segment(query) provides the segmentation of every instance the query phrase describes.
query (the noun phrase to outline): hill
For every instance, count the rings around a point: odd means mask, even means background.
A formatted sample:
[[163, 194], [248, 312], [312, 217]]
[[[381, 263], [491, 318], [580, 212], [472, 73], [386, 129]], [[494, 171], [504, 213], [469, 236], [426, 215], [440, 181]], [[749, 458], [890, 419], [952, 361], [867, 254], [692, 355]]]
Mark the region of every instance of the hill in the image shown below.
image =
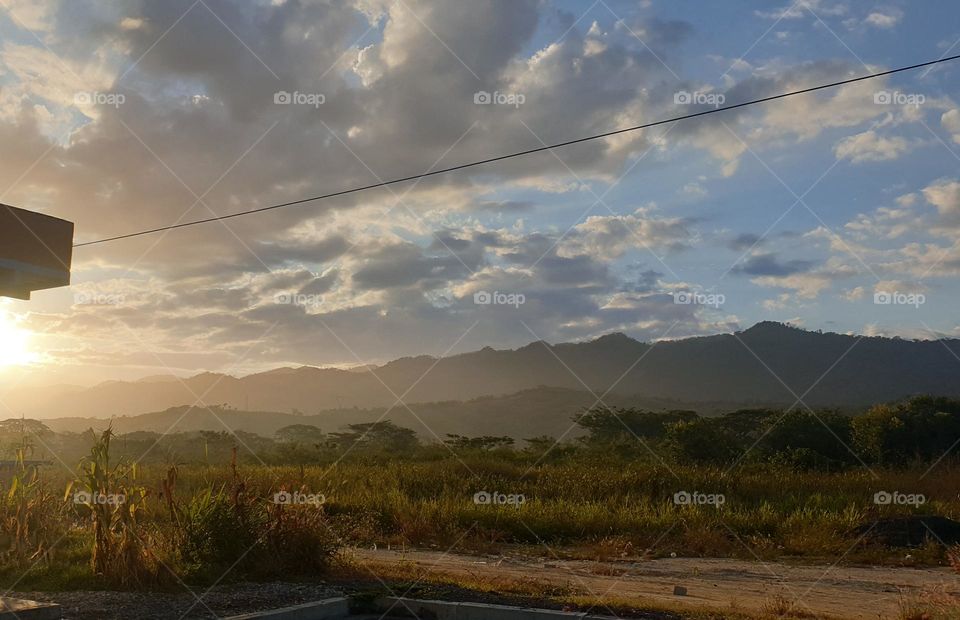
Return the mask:
[[[542, 387], [504, 396], [487, 396], [467, 401], [454, 401], [410, 404], [408, 409], [401, 404], [388, 411], [384, 408], [326, 410], [314, 415], [298, 415], [277, 412], [237, 410], [219, 407], [174, 407], [163, 411], [108, 419], [72, 417], [44, 420], [45, 424], [56, 432], [82, 432], [89, 428], [100, 430], [110, 424], [116, 432], [122, 434], [142, 431], [160, 433], [233, 430], [250, 432], [269, 437], [285, 425], [302, 424], [317, 426], [325, 432], [337, 431], [348, 424], [370, 422], [383, 419], [414, 430], [425, 440], [444, 438], [448, 433], [471, 436], [490, 435], [505, 435], [520, 439], [541, 435], [577, 437], [580, 430], [571, 428], [573, 415], [595, 404], [596, 398], [586, 391]], [[657, 410], [679, 408], [678, 403], [615, 394], [605, 400], [608, 405], [618, 407], [640, 407]]]
[[512, 350], [484, 349], [440, 359], [427, 356], [402, 358], [380, 366], [344, 370], [312, 367], [282, 368], [241, 378], [208, 372], [180, 380], [115, 381], [84, 389], [22, 392], [0, 388], [0, 397], [15, 414], [41, 419], [65, 416], [100, 417], [140, 414], [189, 404], [224, 404], [236, 409], [317, 413], [337, 409], [390, 407], [401, 397], [404, 402], [434, 403], [513, 394], [541, 386], [601, 394], [610, 388], [613, 394], [692, 403], [720, 402], [741, 404], [766, 403], [793, 404], [800, 395], [809, 406], [857, 407], [923, 393], [960, 397], [960, 340], [919, 341], [813, 332], [764, 321], [742, 332], [645, 344], [616, 332], [588, 342], [556, 344], [537, 342]]

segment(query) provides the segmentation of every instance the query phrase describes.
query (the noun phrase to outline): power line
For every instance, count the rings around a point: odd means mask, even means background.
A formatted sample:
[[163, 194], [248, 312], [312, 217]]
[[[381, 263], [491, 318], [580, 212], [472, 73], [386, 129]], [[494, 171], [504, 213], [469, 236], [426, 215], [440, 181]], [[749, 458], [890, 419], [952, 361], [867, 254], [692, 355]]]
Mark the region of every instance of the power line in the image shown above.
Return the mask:
[[960, 54], [944, 58], [793, 91], [702, 111], [611, 131], [471, 162], [450, 167], [316, 196], [225, 215], [201, 219], [75, 244], [74, 248], [99, 244], [240, 217], [346, 195], [448, 173], [510, 159], [653, 127], [749, 106], [849, 84], [956, 60]]

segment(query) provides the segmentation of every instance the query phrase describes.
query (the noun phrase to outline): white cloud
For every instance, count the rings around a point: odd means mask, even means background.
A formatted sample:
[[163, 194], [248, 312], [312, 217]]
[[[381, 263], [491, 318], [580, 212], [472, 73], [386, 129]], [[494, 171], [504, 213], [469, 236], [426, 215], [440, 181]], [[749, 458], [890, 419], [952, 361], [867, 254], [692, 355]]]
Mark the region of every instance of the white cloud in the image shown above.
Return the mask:
[[561, 243], [558, 254], [565, 257], [586, 255], [608, 259], [617, 258], [627, 251], [638, 247], [662, 250], [684, 247], [692, 240], [692, 233], [687, 222], [680, 218], [662, 218], [651, 216], [649, 208], [639, 208], [633, 214], [625, 215], [591, 216], [574, 227]]
[[864, 297], [866, 292], [864, 286], [858, 286], [851, 289], [845, 290], [841, 293], [841, 297], [845, 300], [850, 302], [859, 301]]
[[764, 300], [761, 305], [765, 310], [772, 311], [776, 311], [781, 310], [787, 307], [791, 304], [792, 297], [790, 293], [782, 293], [775, 298]]
[[890, 29], [896, 26], [903, 17], [903, 13], [898, 9], [885, 10], [887, 11], [877, 10], [870, 13], [865, 19], [865, 23], [871, 26], [882, 29]]
[[14, 23], [21, 25], [29, 30], [43, 34], [48, 32], [52, 27], [52, 21], [60, 4], [59, 0], [6, 0], [0, 7], [0, 11], [9, 15]]
[[844, 138], [835, 145], [834, 154], [839, 159], [847, 159], [855, 164], [868, 162], [887, 161], [896, 159], [912, 150], [915, 146], [902, 137], [885, 137], [878, 135], [873, 129], [868, 131]]
[[919, 198], [918, 194], [914, 192], [906, 194], [900, 196], [896, 198], [896, 203], [902, 207], [913, 207], [917, 202]]
[[928, 291], [929, 289], [926, 285], [919, 281], [895, 280], [883, 280], [875, 283], [873, 290], [876, 294], [877, 292], [898, 293], [923, 293]]
[[855, 219], [845, 225], [846, 229], [853, 232], [858, 240], [864, 240], [869, 238], [894, 239], [916, 229], [917, 223], [917, 215], [910, 207], [916, 202], [907, 200], [908, 204], [902, 208], [896, 209], [885, 207], [880, 207], [872, 215], [858, 214]]
[[769, 19], [793, 19], [808, 18], [815, 19], [814, 15], [822, 17], [829, 16], [840, 16], [846, 14], [849, 9], [842, 3], [830, 4], [821, 0], [798, 0], [787, 4], [782, 8], [765, 11], [755, 11], [756, 15]]
[[707, 190], [698, 182], [695, 181], [685, 184], [681, 190], [685, 194], [699, 198], [703, 197], [707, 195]]
[[941, 126], [951, 134], [951, 138], [955, 143], [960, 144], [960, 109], [953, 108], [944, 113], [941, 117]]
[[925, 200], [937, 209], [939, 217], [938, 227], [949, 232], [960, 226], [960, 182], [956, 179], [943, 179], [933, 183], [922, 190]]

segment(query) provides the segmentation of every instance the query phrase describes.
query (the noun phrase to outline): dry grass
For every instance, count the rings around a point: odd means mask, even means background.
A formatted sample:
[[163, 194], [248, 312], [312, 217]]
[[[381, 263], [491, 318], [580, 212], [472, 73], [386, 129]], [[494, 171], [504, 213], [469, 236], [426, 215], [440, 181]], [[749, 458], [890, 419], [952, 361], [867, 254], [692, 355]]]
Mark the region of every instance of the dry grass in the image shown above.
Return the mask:
[[901, 595], [900, 604], [899, 620], [957, 620], [960, 616], [960, 596], [947, 592], [944, 586], [938, 586], [927, 590], [918, 595], [912, 596]]
[[779, 593], [767, 601], [761, 608], [761, 616], [765, 618], [778, 619], [782, 618], [787, 619], [813, 619], [822, 617], [803, 607], [781, 593]]

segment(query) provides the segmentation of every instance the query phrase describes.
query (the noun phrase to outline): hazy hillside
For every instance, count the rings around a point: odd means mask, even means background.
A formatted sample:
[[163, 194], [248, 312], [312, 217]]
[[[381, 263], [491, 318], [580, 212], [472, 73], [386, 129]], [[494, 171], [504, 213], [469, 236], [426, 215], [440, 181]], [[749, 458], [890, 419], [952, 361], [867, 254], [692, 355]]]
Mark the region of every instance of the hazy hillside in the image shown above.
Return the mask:
[[[425, 439], [444, 438], [447, 433], [472, 436], [489, 435], [506, 435], [519, 439], [540, 435], [577, 437], [579, 429], [572, 429], [571, 417], [576, 413], [593, 405], [596, 399], [588, 392], [556, 388], [537, 388], [505, 396], [479, 398], [465, 402], [413, 403], [409, 410], [401, 405], [391, 410], [383, 419], [414, 430]], [[109, 423], [118, 434], [139, 431], [170, 432], [239, 430], [271, 437], [279, 428], [293, 424], [315, 425], [326, 432], [339, 430], [348, 424], [376, 421], [383, 416], [385, 409], [338, 409], [307, 416], [265, 411], [246, 411], [218, 408], [192, 408], [184, 406], [140, 415], [116, 417], [112, 420], [74, 417], [49, 419], [44, 422], [53, 430], [59, 432], [81, 432], [89, 428], [102, 429]], [[678, 408], [683, 405], [658, 400], [612, 395], [605, 401], [611, 406], [631, 406], [652, 409]]]
[[611, 334], [589, 342], [552, 345], [539, 341], [514, 350], [485, 349], [438, 360], [425, 356], [399, 359], [371, 370], [343, 370], [308, 367], [281, 369], [240, 378], [207, 372], [179, 382], [156, 377], [140, 382], [111, 382], [81, 390], [21, 393], [0, 389], [0, 396], [17, 415], [41, 418], [70, 416], [97, 417], [138, 414], [198, 402], [229, 405], [236, 409], [316, 413], [333, 409], [389, 407], [401, 395], [405, 402], [436, 402], [511, 394], [539, 386], [584, 391], [586, 386], [600, 393], [616, 383], [613, 393], [688, 402], [791, 403], [801, 394], [810, 406], [858, 406], [920, 393], [960, 396], [960, 340], [918, 341], [810, 332], [764, 321], [743, 332], [650, 344], [638, 342], [622, 334]]

